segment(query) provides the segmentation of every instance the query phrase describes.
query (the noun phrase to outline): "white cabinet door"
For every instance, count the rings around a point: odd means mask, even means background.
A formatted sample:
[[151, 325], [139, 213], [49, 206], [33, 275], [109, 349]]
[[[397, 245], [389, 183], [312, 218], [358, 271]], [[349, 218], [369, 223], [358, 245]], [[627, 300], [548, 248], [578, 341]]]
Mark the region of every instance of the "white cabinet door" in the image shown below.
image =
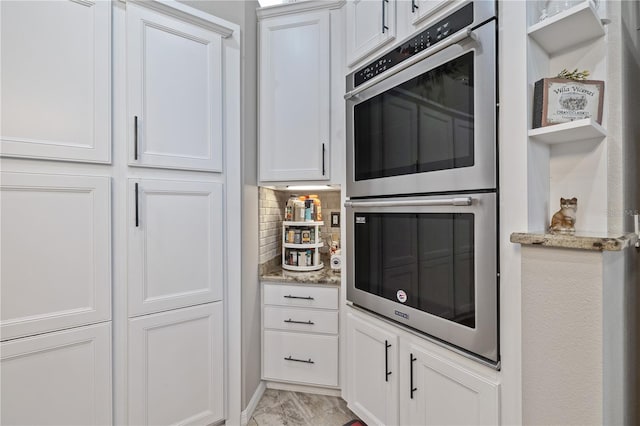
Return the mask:
[[223, 279], [222, 259], [223, 255], [223, 196], [222, 184], [205, 182], [154, 180], [150, 179], [134, 180], [129, 181], [128, 258], [129, 315], [133, 316], [214, 301], [222, 299]]
[[410, 16], [411, 23], [415, 25], [425, 20], [440, 10], [448, 4], [452, 4], [454, 0], [406, 0], [411, 3], [408, 9]]
[[499, 384], [492, 382], [445, 359], [429, 352], [417, 345], [409, 342], [403, 342], [400, 352], [400, 397], [401, 405], [400, 423], [410, 425], [499, 425]]
[[395, 39], [396, 33], [396, 0], [349, 0], [346, 5], [347, 21], [347, 63], [350, 67], [378, 49]]
[[0, 5], [1, 69], [1, 154], [7, 156], [108, 163], [111, 157], [111, 2], [103, 1], [1, 1]]
[[398, 380], [399, 376], [398, 365], [398, 336], [376, 325], [370, 318], [364, 319], [351, 312], [347, 314], [347, 397], [350, 409], [369, 425], [398, 425]]
[[2, 255], [0, 259], [1, 303], [1, 328], [2, 340], [108, 320], [111, 315], [111, 243], [110, 178], [104, 177], [11, 173], [1, 173], [1, 237]]
[[260, 131], [259, 178], [263, 181], [329, 180], [330, 146], [330, 20], [329, 10], [315, 12], [264, 19], [260, 24], [260, 91], [259, 126]]
[[208, 304], [139, 317], [129, 321], [129, 425], [158, 425], [162, 424], [201, 425], [216, 423], [224, 418], [224, 368], [223, 309], [222, 301]]
[[111, 351], [111, 332], [110, 323], [101, 324], [4, 342], [1, 346], [1, 407], [0, 424], [7, 425], [76, 425], [80, 426], [112, 424]]
[[160, 13], [137, 4], [127, 3], [127, 52], [128, 104], [127, 117], [130, 165], [214, 171], [222, 171], [222, 46], [221, 35], [202, 27]]

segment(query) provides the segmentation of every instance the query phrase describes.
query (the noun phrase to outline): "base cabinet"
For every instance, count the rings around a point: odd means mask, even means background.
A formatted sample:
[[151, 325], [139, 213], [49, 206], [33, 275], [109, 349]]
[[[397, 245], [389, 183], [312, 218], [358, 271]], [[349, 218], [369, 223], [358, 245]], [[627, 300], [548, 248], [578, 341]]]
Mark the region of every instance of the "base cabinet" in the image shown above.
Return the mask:
[[457, 366], [453, 363], [429, 352], [414, 343], [402, 342], [400, 348], [400, 425], [499, 425], [499, 388], [496, 383], [492, 383]]
[[375, 325], [370, 321], [350, 313], [347, 317], [347, 392], [347, 398], [350, 409], [369, 425], [393, 425], [398, 424], [398, 350], [398, 335]]
[[470, 368], [457, 360], [456, 356], [447, 357], [446, 350], [436, 350], [427, 342], [414, 335], [380, 321], [369, 315], [352, 310], [347, 315], [347, 385], [346, 396], [349, 408], [369, 425], [500, 425], [499, 405], [500, 387], [493, 370], [485, 375], [479, 372], [483, 367]]
[[283, 284], [275, 283], [263, 283], [263, 304], [262, 308], [263, 328], [262, 379], [271, 381], [323, 387], [335, 387], [339, 386], [338, 367], [339, 355], [338, 316], [338, 300], [339, 288], [334, 286], [306, 285], [295, 283]]
[[83, 426], [112, 424], [111, 357], [111, 322], [3, 342], [1, 348], [1, 407], [0, 425], [74, 425]]

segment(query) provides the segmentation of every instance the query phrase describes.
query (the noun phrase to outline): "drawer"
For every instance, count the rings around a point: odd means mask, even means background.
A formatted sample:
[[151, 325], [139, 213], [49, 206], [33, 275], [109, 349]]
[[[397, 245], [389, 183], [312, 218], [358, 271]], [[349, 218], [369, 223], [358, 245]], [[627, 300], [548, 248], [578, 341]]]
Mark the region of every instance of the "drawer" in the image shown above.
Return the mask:
[[265, 379], [288, 381], [306, 384], [332, 386], [338, 386], [338, 336], [328, 336], [265, 330], [264, 337], [263, 372]]
[[338, 334], [338, 311], [318, 310], [299, 308], [264, 306], [264, 328], [282, 330], [334, 334]]
[[263, 288], [264, 294], [264, 304], [269, 305], [307, 307], [329, 309], [338, 309], [338, 288], [324, 287], [315, 287], [299, 285], [264, 284]]

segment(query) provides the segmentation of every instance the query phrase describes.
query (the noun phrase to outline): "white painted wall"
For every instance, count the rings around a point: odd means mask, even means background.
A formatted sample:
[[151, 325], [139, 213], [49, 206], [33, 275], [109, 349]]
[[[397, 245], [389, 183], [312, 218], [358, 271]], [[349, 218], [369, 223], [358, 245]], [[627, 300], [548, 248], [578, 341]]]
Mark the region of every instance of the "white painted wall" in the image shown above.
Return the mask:
[[522, 367], [523, 425], [561, 424], [568, 425], [602, 424], [603, 415], [603, 256], [600, 252], [525, 246], [522, 249], [522, 345]]

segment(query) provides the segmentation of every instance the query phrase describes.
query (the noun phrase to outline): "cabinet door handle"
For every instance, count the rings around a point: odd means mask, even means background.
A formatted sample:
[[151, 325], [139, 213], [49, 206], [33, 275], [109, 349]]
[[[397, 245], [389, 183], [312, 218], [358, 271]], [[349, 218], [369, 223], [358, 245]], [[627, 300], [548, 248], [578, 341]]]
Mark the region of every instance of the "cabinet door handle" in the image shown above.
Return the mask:
[[138, 160], [138, 116], [134, 116], [134, 160]]
[[322, 174], [324, 177], [326, 173], [325, 168], [325, 145], [323, 142], [322, 147]]
[[135, 182], [135, 226], [139, 228], [139, 184]]
[[419, 8], [419, 6], [417, 5], [415, 0], [412, 0], [412, 6], [411, 4], [412, 9], [412, 13], [415, 13], [415, 10]]
[[314, 325], [314, 322], [310, 321], [311, 320], [305, 321], [300, 321], [289, 319], [288, 320], [284, 320], [285, 323], [305, 324], [308, 325]]
[[298, 362], [306, 363], [311, 364], [313, 364], [316, 363], [309, 358], [308, 360], [304, 360], [293, 358], [291, 357], [293, 356], [288, 356], [290, 357], [285, 357], [284, 360]]
[[386, 24], [386, 18], [385, 3], [388, 3], [388, 0], [383, 0], [381, 1], [382, 9], [382, 33], [384, 34], [386, 29], [387, 31], [389, 28]]
[[385, 340], [385, 381], [388, 382], [388, 376], [392, 374], [392, 372], [388, 370], [388, 348], [392, 347], [391, 346], [388, 342], [389, 341]]
[[285, 295], [284, 298], [295, 299], [313, 300], [314, 300], [314, 298], [310, 296], [304, 297], [299, 296]]
[[414, 386], [413, 377], [413, 363], [418, 359], [414, 357], [412, 353], [410, 353], [410, 398], [413, 399], [413, 396], [414, 392], [418, 389]]

